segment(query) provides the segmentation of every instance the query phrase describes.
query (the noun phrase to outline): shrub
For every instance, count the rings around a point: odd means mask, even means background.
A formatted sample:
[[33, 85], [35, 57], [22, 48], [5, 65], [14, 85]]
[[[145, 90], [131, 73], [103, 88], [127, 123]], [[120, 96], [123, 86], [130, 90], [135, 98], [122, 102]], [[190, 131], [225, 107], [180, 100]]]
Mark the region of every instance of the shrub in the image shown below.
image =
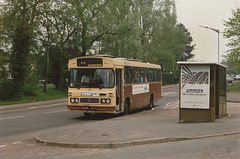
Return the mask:
[[15, 92], [14, 92], [12, 80], [4, 79], [0, 79], [0, 100], [5, 100], [14, 99], [15, 96], [14, 95]]
[[24, 95], [29, 96], [36, 96], [37, 95], [36, 90], [37, 85], [35, 84], [28, 84], [24, 86], [23, 91]]

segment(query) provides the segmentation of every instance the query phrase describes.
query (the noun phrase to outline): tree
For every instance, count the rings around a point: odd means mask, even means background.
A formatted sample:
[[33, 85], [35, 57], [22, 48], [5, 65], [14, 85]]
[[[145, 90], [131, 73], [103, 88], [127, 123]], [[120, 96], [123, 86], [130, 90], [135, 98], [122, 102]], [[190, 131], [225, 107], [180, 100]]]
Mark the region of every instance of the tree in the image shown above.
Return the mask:
[[[115, 9], [118, 10], [118, 13], [112, 14], [113, 23], [110, 23], [113, 29], [111, 30], [112, 34], [107, 35], [102, 38], [99, 43], [100, 49], [99, 53], [106, 53], [114, 55], [115, 57], [119, 57], [136, 58], [141, 60], [155, 63], [160, 64], [167, 70], [172, 70], [176, 65], [176, 60], [182, 60], [185, 52], [188, 56], [186, 59], [192, 58], [194, 56], [191, 53], [194, 48], [194, 45], [191, 45], [192, 39], [190, 34], [183, 24], [177, 24], [176, 18], [176, 14], [175, 5], [174, 1], [168, 0], [133, 0], [131, 1], [118, 2], [117, 8], [115, 4]], [[121, 6], [125, 6], [122, 10]]]
[[[40, 42], [43, 46], [42, 51], [46, 57], [50, 57], [49, 61], [49, 76], [51, 76], [52, 81], [55, 85], [57, 89], [64, 89], [65, 86], [64, 73], [67, 68], [67, 59], [78, 56], [86, 56], [90, 51], [93, 46], [93, 44], [106, 34], [109, 33], [105, 26], [106, 22], [104, 22], [107, 18], [106, 14], [102, 12], [110, 2], [109, 0], [100, 1], [74, 0], [56, 1], [50, 0], [44, 3], [44, 9], [41, 13], [41, 24], [38, 30], [42, 30], [39, 35], [41, 36]], [[48, 73], [47, 68], [41, 68], [45, 70], [45, 79]]]
[[[41, 51], [38, 55], [38, 61], [44, 63], [45, 65], [38, 63], [38, 68], [41, 70], [43, 79], [45, 79], [44, 87], [43, 91], [46, 92], [46, 84], [51, 81], [56, 87], [58, 89], [64, 90], [65, 86], [64, 73], [67, 68], [67, 64], [69, 53], [66, 51], [67, 45], [75, 32], [77, 31], [78, 24], [75, 20], [75, 12], [71, 9], [71, 5], [64, 1], [60, 1], [48, 0], [43, 3], [43, 7], [40, 11], [39, 20], [38, 36], [39, 36], [38, 40], [41, 45]], [[51, 79], [47, 78], [51, 77]]]
[[[176, 60], [183, 60], [183, 54], [188, 53], [188, 59], [192, 57], [191, 52], [194, 48], [190, 34], [182, 24], [177, 25], [175, 5], [174, 0], [101, 0], [99, 1], [93, 0], [20, 0], [22, 1], [13, 0], [5, 0], [6, 4], [1, 9], [1, 18], [4, 26], [0, 28], [0, 32], [5, 34], [0, 35], [1, 39], [0, 49], [7, 53], [11, 52], [11, 67], [13, 72], [14, 78], [13, 82], [21, 94], [22, 90], [22, 86], [26, 83], [26, 79], [30, 72], [30, 63], [34, 63], [35, 72], [38, 74], [39, 78], [55, 84], [56, 89], [65, 89], [66, 80], [64, 80], [64, 75], [67, 68], [67, 61], [71, 58], [81, 56], [101, 54], [111, 54], [117, 57], [136, 58], [145, 62], [150, 62], [162, 65], [165, 71], [170, 71], [176, 68]], [[11, 48], [10, 52], [7, 48]]]
[[[133, 2], [135, 2], [136, 1], [126, 0], [122, 0], [108, 6], [109, 10], [109, 12], [104, 16], [107, 16], [107, 20], [104, 24], [104, 27], [108, 30], [108, 34], [104, 35], [98, 42], [99, 48], [100, 49], [95, 52], [102, 54], [109, 54], [115, 56], [113, 57], [118, 57], [135, 58], [142, 59], [143, 49], [142, 50], [140, 35], [141, 37], [142, 32], [138, 24], [139, 24], [139, 17], [138, 4]], [[101, 25], [99, 28], [100, 29]]]
[[[5, 29], [4, 31], [4, 26], [0, 24], [0, 60], [1, 58], [0, 63], [0, 78], [1, 76], [1, 71], [3, 71], [4, 70], [3, 65], [7, 65], [5, 64], [9, 63], [9, 56], [8, 51], [4, 48], [6, 48], [6, 45], [8, 45], [7, 39], [8, 39], [4, 33]], [[0, 16], [0, 20], [2, 23], [3, 19], [3, 16]], [[2, 10], [1, 10], [2, 8], [0, 8], [0, 12], [2, 12]]]
[[77, 29], [76, 34], [75, 34], [80, 42], [81, 50], [80, 48], [81, 53], [80, 56], [85, 56], [91, 51], [89, 51], [93, 46], [95, 42], [100, 40], [103, 36], [107, 34], [111, 34], [108, 27], [106, 27], [107, 22], [110, 22], [108, 18], [109, 15], [111, 17], [112, 9], [113, 8], [108, 6], [114, 4], [118, 1], [116, 0], [113, 1], [109, 0], [94, 1], [84, 0], [69, 0], [68, 2], [70, 3], [75, 14], [75, 23], [79, 26], [75, 29]]
[[229, 21], [224, 21], [225, 29], [223, 33], [224, 37], [228, 38], [230, 42], [226, 45], [230, 48], [227, 52], [229, 53], [225, 56], [227, 60], [227, 62], [229, 67], [234, 68], [239, 71], [240, 69], [240, 42], [239, 44], [240, 38], [240, 8], [235, 9], [237, 10], [232, 10], [232, 17], [227, 20]]
[[25, 81], [29, 73], [30, 68], [30, 64], [29, 57], [31, 49], [31, 45], [33, 36], [33, 32], [35, 21], [36, 13], [36, 9], [41, 0], [36, 0], [32, 1], [28, 0], [17, 1], [13, 0], [5, 0], [4, 11], [2, 14], [3, 18], [3, 24], [8, 33], [10, 39], [12, 43], [11, 48], [10, 67], [13, 79], [11, 84], [14, 85], [14, 93], [12, 96], [17, 99], [21, 97], [25, 83]]
[[190, 33], [186, 27], [181, 23], [178, 25], [177, 24], [177, 29], [179, 29], [186, 35], [187, 39], [188, 40], [184, 42], [186, 43], [184, 43], [186, 47], [185, 48], [185, 52], [183, 56], [184, 56], [182, 60], [183, 60], [187, 61], [185, 60], [190, 59], [194, 57], [194, 56], [195, 55], [190, 53], [194, 50], [195, 44], [192, 45], [191, 42], [192, 44], [193, 39]]
[[5, 78], [2, 73], [3, 71], [4, 73], [4, 69], [3, 65], [5, 65], [9, 63], [10, 62], [9, 57], [9, 56], [8, 52], [4, 50], [4, 46], [1, 45], [4, 45], [5, 41], [4, 33], [3, 32], [3, 28], [1, 24], [0, 26], [0, 60], [1, 58], [0, 63], [0, 79], [1, 77]]

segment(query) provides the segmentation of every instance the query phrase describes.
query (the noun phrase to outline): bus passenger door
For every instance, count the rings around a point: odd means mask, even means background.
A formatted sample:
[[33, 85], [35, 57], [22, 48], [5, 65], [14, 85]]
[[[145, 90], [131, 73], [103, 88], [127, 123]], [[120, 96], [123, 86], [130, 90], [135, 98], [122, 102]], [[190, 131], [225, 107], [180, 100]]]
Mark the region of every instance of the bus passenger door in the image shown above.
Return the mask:
[[116, 69], [116, 110], [119, 111], [121, 110], [121, 90], [122, 92], [121, 87], [121, 74], [122, 70], [120, 69]]

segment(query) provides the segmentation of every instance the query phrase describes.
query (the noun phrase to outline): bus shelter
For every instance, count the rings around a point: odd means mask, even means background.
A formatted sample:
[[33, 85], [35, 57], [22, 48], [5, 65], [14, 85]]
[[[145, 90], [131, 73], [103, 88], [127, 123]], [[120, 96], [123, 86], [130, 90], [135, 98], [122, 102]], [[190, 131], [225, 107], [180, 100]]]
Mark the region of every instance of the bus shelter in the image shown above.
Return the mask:
[[227, 115], [226, 88], [226, 66], [217, 63], [199, 62], [177, 62], [181, 69], [180, 74], [179, 97], [179, 122], [194, 121], [215, 121], [215, 119], [224, 117]]

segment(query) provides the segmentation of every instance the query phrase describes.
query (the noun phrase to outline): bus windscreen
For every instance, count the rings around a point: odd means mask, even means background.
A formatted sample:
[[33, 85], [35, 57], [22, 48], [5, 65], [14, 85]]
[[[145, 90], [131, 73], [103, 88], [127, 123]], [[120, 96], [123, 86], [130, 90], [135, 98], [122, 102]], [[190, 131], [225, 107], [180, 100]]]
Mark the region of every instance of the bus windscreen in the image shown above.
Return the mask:
[[113, 88], [114, 86], [114, 73], [112, 69], [71, 69], [70, 72], [70, 87], [73, 88]]

